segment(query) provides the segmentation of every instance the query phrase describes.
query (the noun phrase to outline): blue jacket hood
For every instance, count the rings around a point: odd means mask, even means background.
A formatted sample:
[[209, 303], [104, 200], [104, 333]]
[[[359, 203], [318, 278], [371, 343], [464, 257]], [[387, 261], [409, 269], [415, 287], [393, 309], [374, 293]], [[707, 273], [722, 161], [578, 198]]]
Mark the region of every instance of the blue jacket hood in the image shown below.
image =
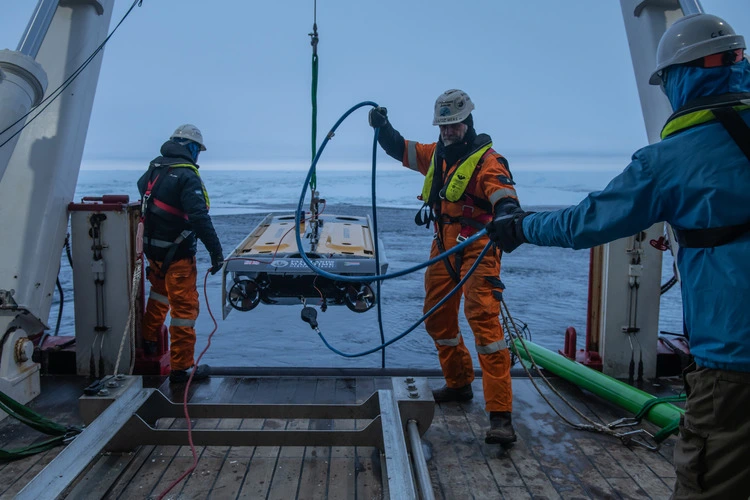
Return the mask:
[[702, 97], [715, 96], [732, 93], [750, 92], [750, 63], [746, 58], [739, 63], [733, 65], [713, 68], [705, 68], [686, 66], [672, 66], [666, 72], [666, 80], [664, 86], [664, 90], [675, 112], [689, 102]]

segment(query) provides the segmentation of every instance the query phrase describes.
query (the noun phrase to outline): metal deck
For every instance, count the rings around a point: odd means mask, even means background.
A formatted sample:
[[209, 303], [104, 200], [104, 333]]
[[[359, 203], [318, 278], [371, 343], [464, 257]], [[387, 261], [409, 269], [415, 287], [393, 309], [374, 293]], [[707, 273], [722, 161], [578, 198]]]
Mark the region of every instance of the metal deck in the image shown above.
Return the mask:
[[[436, 405], [434, 420], [422, 440], [436, 499], [551, 498], [669, 498], [675, 476], [671, 463], [675, 438], [668, 439], [657, 454], [641, 448], [629, 449], [612, 438], [569, 429], [553, 412], [525, 378], [514, 378], [514, 424], [520, 440], [505, 454], [495, 445], [483, 444], [488, 423], [479, 379], [474, 383], [475, 399], [469, 403]], [[313, 446], [301, 447], [243, 447], [209, 446], [197, 448], [199, 459], [195, 472], [173, 490], [167, 498], [370, 499], [389, 498], [388, 483], [381, 475], [381, 453], [374, 447]], [[390, 377], [265, 376], [261, 377], [215, 377], [192, 387], [189, 401], [279, 404], [322, 403], [350, 404], [363, 402], [377, 389], [391, 389]], [[102, 454], [67, 493], [66, 498], [154, 498], [190, 466], [192, 459], [188, 446], [143, 446], [131, 453]], [[77, 400], [85, 383], [78, 378], [43, 378], [43, 393], [31, 406], [39, 412], [62, 423], [80, 423]], [[197, 419], [196, 429], [326, 429], [359, 428], [368, 422], [356, 420], [264, 419], [232, 419]], [[0, 498], [11, 498], [62, 450], [58, 448], [40, 455], [0, 465]], [[587, 415], [608, 423], [624, 415], [619, 409], [558, 379], [554, 384]], [[10, 448], [23, 446], [43, 437], [8, 419], [0, 425], [0, 447]], [[173, 401], [182, 401], [182, 392], [159, 379], [146, 380], [147, 384], [157, 387]], [[185, 419], [160, 419], [158, 428], [185, 428]], [[650, 392], [665, 393], [667, 386], [652, 386]], [[429, 381], [434, 388], [442, 384], [442, 380], [434, 378]]]

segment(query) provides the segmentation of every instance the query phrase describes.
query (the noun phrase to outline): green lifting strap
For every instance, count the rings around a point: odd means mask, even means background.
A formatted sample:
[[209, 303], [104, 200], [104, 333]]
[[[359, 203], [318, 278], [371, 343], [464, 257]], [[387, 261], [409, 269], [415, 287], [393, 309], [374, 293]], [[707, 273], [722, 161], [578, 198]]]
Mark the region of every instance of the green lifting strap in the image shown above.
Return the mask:
[[[635, 416], [634, 419], [639, 422], [643, 419], [654, 406], [661, 403], [684, 402], [687, 396], [681, 395], [677, 396], [669, 396], [658, 398], [654, 398], [646, 401], [642, 407]], [[676, 418], [672, 422], [665, 426], [658, 432], [655, 434], [654, 439], [657, 443], [660, 443], [668, 438], [671, 434], [676, 434], [679, 428], [680, 418]]]
[[[312, 160], [316, 157], [317, 130], [317, 98], [318, 76], [318, 63], [317, 46], [319, 39], [317, 30], [316, 15], [316, 0], [314, 3], [314, 17], [313, 32], [308, 35], [311, 37], [311, 44], [313, 49], [312, 60], [312, 80], [311, 91], [312, 113], [312, 125], [311, 129], [312, 133]], [[310, 181], [310, 186], [313, 193], [316, 189], [316, 172], [313, 171]]]
[[677, 434], [679, 429], [680, 419], [678, 418], [663, 428], [653, 436], [656, 443], [660, 443], [667, 439], [671, 434]]
[[47, 450], [64, 443], [68, 439], [80, 433], [81, 429], [77, 427], [67, 427], [54, 422], [36, 413], [27, 407], [21, 404], [1, 391], [0, 393], [0, 410], [4, 411], [10, 416], [32, 428], [42, 433], [53, 436], [53, 438], [33, 444], [27, 447], [9, 450], [0, 449], [0, 460], [15, 460]]
[[0, 449], [0, 461], [10, 461], [17, 460], [36, 454], [43, 452], [65, 443], [67, 438], [64, 436], [59, 436], [34, 444], [27, 447], [7, 450], [5, 449]]

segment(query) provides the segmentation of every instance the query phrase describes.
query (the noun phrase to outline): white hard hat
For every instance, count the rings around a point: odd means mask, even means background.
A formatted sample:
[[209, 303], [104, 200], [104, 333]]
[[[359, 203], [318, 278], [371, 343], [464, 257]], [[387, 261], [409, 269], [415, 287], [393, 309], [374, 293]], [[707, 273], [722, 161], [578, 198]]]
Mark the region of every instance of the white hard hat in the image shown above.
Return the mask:
[[452, 89], [446, 91], [438, 97], [435, 103], [435, 107], [433, 125], [448, 125], [462, 122], [469, 116], [474, 108], [474, 106], [468, 94], [458, 89]]
[[193, 141], [200, 145], [200, 150], [205, 152], [206, 148], [203, 141], [203, 137], [201, 131], [195, 126], [191, 124], [183, 124], [177, 128], [170, 138], [171, 139], [179, 138], [180, 139], [185, 139]]
[[737, 35], [731, 26], [722, 19], [713, 15], [700, 13], [686, 16], [679, 19], [672, 24], [663, 35], [657, 48], [656, 67], [648, 82], [653, 85], [660, 85], [662, 81], [661, 73], [663, 69], [673, 65], [684, 64], [714, 54], [747, 48], [742, 35]]

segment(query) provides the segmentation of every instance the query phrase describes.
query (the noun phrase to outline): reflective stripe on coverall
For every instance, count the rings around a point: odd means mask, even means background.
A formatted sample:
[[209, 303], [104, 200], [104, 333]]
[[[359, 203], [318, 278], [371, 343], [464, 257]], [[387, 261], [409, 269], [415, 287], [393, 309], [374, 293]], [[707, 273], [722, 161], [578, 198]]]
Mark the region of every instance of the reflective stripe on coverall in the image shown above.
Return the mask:
[[197, 290], [197, 270], [195, 257], [172, 261], [163, 279], [159, 277], [160, 262], [149, 260], [151, 269], [148, 274], [151, 290], [143, 320], [143, 340], [156, 342], [161, 325], [165, 323], [167, 312], [171, 311], [171, 319], [169, 328], [170, 338], [170, 362], [172, 370], [188, 370], [194, 363], [194, 348], [196, 340], [194, 325], [199, 313], [199, 298]]

